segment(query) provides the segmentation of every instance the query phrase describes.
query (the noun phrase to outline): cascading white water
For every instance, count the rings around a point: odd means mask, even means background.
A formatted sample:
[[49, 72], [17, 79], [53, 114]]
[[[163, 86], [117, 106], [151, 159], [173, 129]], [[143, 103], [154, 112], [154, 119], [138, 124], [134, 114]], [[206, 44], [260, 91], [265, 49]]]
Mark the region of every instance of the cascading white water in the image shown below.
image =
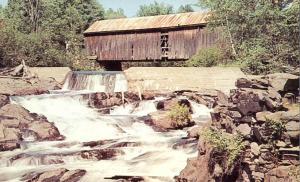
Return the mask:
[[[8, 152], [0, 153], [0, 181], [19, 181], [21, 176], [28, 172], [35, 171], [35, 172], [60, 168], [66, 168], [70, 170], [77, 169], [85, 169], [88, 173], [80, 180], [86, 182], [101, 181], [112, 181], [107, 178], [115, 176], [143, 176], [146, 181], [173, 181], [173, 177], [178, 174], [185, 166], [188, 158], [196, 156], [196, 142], [187, 147], [178, 143], [185, 143], [186, 131], [179, 130], [162, 133], [156, 132], [142, 121], [141, 116], [145, 116], [151, 112], [156, 111], [155, 102], [164, 98], [158, 98], [148, 101], [141, 101], [137, 108], [132, 104], [112, 108], [110, 115], [101, 115], [95, 110], [89, 107], [83, 96], [78, 93], [59, 94], [48, 94], [36, 96], [12, 97], [12, 102], [23, 106], [31, 112], [40, 114], [46, 116], [50, 122], [54, 122], [63, 136], [65, 136], [65, 140], [61, 141], [45, 142], [38, 142], [24, 141], [21, 149]], [[115, 148], [111, 147], [125, 142], [135, 144], [119, 148], [123, 152], [114, 159], [104, 160], [83, 159], [75, 153], [81, 151], [95, 149], [88, 146], [83, 146], [83, 142], [98, 141], [100, 140], [111, 140], [110, 143], [96, 147], [96, 149], [104, 149]], [[209, 114], [210, 110], [201, 105], [191, 102], [194, 113], [193, 117], [197, 122], [197, 118], [205, 119], [210, 118]], [[114, 89], [124, 89], [125, 82], [117, 76]], [[23, 156], [10, 161], [10, 159], [21, 154]]]
[[67, 76], [64, 84], [62, 89], [63, 91], [76, 90], [84, 90], [98, 92], [123, 92], [127, 91], [127, 81], [123, 73], [121, 72], [111, 72], [107, 71], [103, 72], [91, 72], [80, 71], [76, 72], [70, 72]]

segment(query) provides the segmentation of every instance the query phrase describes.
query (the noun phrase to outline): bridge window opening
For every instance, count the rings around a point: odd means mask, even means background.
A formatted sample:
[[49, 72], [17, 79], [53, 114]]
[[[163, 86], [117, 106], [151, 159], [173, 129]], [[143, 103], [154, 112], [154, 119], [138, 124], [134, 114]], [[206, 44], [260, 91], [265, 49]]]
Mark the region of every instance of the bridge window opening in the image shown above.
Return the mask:
[[165, 33], [161, 33], [161, 43], [160, 47], [161, 45], [162, 60], [167, 60], [169, 51], [169, 36], [167, 32], [163, 32]]

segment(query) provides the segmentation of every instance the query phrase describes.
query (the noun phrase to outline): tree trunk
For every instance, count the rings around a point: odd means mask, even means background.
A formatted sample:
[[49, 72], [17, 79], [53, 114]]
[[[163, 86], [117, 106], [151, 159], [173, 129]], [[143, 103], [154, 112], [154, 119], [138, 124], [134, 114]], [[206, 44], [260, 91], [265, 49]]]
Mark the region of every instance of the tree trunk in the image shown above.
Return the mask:
[[234, 42], [232, 36], [232, 35], [229, 28], [229, 22], [227, 16], [226, 17], [226, 28], [228, 33], [230, 44], [231, 44], [232, 52], [235, 58], [237, 55], [237, 54]]

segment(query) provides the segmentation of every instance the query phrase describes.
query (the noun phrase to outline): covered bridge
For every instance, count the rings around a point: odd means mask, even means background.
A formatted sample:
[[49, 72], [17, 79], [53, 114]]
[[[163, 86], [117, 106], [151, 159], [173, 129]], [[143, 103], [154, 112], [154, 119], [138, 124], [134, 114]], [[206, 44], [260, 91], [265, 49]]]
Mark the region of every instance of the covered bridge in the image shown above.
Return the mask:
[[190, 12], [192, 13], [187, 13], [153, 16], [117, 19], [97, 21], [93, 24], [84, 32], [86, 49], [87, 49], [89, 56], [95, 59], [99, 62], [107, 63], [111, 62], [134, 61], [143, 61], [176, 60], [184, 60], [188, 59], [195, 54], [197, 50], [214, 44], [218, 37], [216, 33], [208, 31], [205, 27], [207, 23], [206, 19], [210, 14], [207, 12]]

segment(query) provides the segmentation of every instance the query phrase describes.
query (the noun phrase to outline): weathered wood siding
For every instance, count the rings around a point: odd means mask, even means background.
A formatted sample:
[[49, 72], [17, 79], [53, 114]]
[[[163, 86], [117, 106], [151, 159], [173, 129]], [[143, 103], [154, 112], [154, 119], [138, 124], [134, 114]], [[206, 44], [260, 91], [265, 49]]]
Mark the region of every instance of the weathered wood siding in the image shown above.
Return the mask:
[[[85, 38], [85, 42], [87, 50], [89, 55], [96, 55], [99, 61], [137, 61], [158, 60], [162, 60], [161, 37], [161, 31], [156, 31], [154, 32], [123, 33], [115, 34], [103, 34], [87, 35]], [[164, 31], [164, 33], [167, 33], [169, 38], [168, 39], [169, 48], [168, 53], [168, 59], [173, 60], [188, 59], [195, 54], [197, 50], [201, 48], [210, 46], [216, 43], [217, 35], [218, 34], [209, 32], [202, 28], [195, 27], [191, 29], [174, 30]]]
[[197, 28], [199, 29], [179, 30], [175, 31], [171, 31], [167, 34], [169, 34], [169, 48], [170, 46], [169, 55], [168, 59], [188, 59], [192, 57], [199, 49], [204, 48], [211, 46], [215, 44], [218, 38], [218, 34], [207, 30], [202, 28], [203, 29]]

